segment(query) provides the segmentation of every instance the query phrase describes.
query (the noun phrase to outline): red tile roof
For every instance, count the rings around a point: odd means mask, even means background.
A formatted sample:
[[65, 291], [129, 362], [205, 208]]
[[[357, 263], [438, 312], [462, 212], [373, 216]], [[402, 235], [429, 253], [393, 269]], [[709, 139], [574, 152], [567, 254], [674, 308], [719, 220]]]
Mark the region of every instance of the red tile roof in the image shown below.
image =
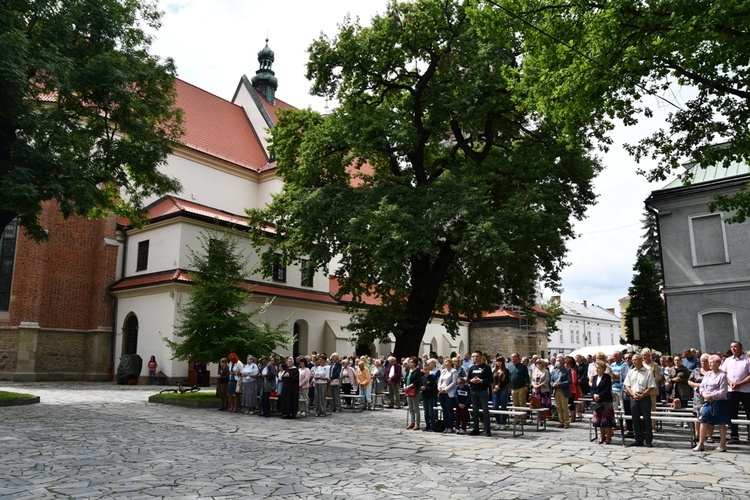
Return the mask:
[[[242, 216], [224, 211], [168, 195], [151, 204], [148, 208], [147, 220], [153, 221], [162, 217], [173, 215], [194, 215], [211, 219], [230, 224], [248, 227], [248, 217]], [[131, 226], [131, 221], [125, 217], [118, 217], [117, 222], [120, 226], [127, 227]], [[275, 234], [275, 228], [271, 226], [266, 226], [265, 231], [270, 234]]]
[[212, 94], [182, 80], [176, 79], [177, 106], [184, 111], [184, 126], [185, 134], [182, 138], [182, 142], [185, 146], [244, 167], [259, 171], [269, 169], [269, 161], [242, 107]]
[[266, 111], [271, 118], [273, 123], [276, 124], [278, 119], [277, 115], [278, 111], [282, 110], [291, 109], [296, 109], [295, 107], [287, 103], [276, 98], [275, 100], [276, 104], [272, 105], [263, 97], [261, 93], [256, 90], [256, 94], [257, 93]]
[[[272, 297], [280, 297], [329, 304], [339, 304], [339, 302], [328, 293], [311, 290], [302, 289], [246, 280], [242, 286], [254, 294]], [[172, 283], [179, 283], [192, 284], [189, 272], [178, 269], [153, 274], [124, 278], [116, 283], [111, 287], [111, 291], [118, 291]]]

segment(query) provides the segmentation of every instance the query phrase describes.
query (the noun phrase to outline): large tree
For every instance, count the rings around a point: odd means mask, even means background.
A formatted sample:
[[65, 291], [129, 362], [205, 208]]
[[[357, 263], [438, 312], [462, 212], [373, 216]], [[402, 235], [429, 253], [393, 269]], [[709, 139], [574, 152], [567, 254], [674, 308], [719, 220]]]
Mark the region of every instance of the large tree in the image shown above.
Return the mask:
[[259, 322], [255, 318], [266, 310], [270, 302], [258, 308], [249, 309], [250, 292], [244, 283], [247, 260], [241, 253], [239, 239], [226, 232], [218, 234], [200, 234], [200, 250], [190, 250], [192, 270], [190, 275], [193, 282], [189, 302], [180, 312], [181, 323], [176, 327], [176, 340], [164, 339], [176, 359], [185, 360], [192, 358], [199, 361], [215, 362], [233, 352], [240, 355], [253, 354], [257, 356], [271, 354], [280, 346], [285, 347], [290, 337], [283, 331], [287, 323], [274, 326], [265, 321]]
[[[750, 161], [750, 92], [750, 3], [733, 0], [651, 0], [647, 1], [591, 0], [490, 0], [503, 14], [523, 20], [524, 37], [536, 48], [527, 60], [529, 71], [536, 74], [540, 84], [534, 87], [535, 97], [549, 103], [562, 116], [575, 116], [582, 111], [582, 105], [630, 125], [653, 115], [654, 106], [668, 111], [665, 127], [629, 147], [637, 162], [646, 157], [657, 160], [657, 168], [644, 172], [650, 180], [663, 180], [685, 162], [708, 166], [738, 161]], [[732, 220], [741, 222], [750, 212], [750, 192], [744, 189], [738, 195], [715, 198], [713, 208], [727, 211], [738, 209]]]
[[[661, 274], [653, 260], [646, 253], [639, 253], [638, 257], [633, 269], [634, 273], [632, 283], [628, 290], [630, 298], [630, 303], [625, 313], [626, 342], [648, 347], [664, 352], [669, 352], [669, 343], [665, 305], [661, 292]], [[639, 338], [635, 339], [636, 325], [639, 332]]]
[[550, 285], [559, 281], [566, 240], [574, 236], [571, 224], [594, 200], [591, 183], [600, 166], [590, 154], [589, 114], [562, 121], [538, 105], [529, 89], [537, 83], [525, 77], [525, 50], [518, 23], [482, 2], [449, 0], [420, 0], [412, 2], [393, 2], [366, 27], [346, 18], [335, 37], [322, 36], [311, 45], [307, 74], [314, 94], [337, 99], [340, 106], [328, 117], [308, 110], [284, 112], [272, 132], [272, 148], [285, 188], [266, 209], [248, 212], [259, 226], [271, 222], [278, 234], [261, 259], [268, 273], [279, 253], [284, 264], [304, 256], [317, 268], [337, 263], [331, 270], [341, 283], [340, 295], [352, 299], [352, 325], [361, 343], [396, 335], [396, 356], [418, 353], [425, 328], [437, 311], [449, 332], [455, 333], [460, 316], [474, 317], [501, 304], [532, 305], [539, 276]]
[[181, 132], [179, 112], [175, 109], [174, 68], [171, 60], [162, 61], [148, 53], [151, 40], [141, 26], [159, 27], [160, 14], [151, 3], [143, 0], [4, 0], [0, 4], [0, 230], [16, 217], [31, 236], [38, 240], [46, 239], [46, 231], [37, 223], [43, 201], [55, 200], [65, 216], [76, 213], [88, 216], [111, 211], [137, 218], [144, 197], [172, 192], [180, 187], [175, 180], [158, 171]]

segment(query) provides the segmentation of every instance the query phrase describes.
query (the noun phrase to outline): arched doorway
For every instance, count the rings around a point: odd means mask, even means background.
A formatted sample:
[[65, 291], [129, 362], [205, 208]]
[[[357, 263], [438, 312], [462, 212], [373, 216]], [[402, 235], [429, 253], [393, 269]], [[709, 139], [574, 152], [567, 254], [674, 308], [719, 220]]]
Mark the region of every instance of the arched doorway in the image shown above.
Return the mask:
[[123, 339], [122, 354], [125, 355], [136, 354], [137, 352], [138, 335], [139, 325], [138, 320], [136, 315], [131, 313], [126, 319], [123, 330]]
[[308, 325], [306, 321], [302, 320], [297, 320], [293, 326], [293, 332], [294, 338], [292, 352], [295, 360], [300, 355], [304, 355], [309, 354], [308, 337]]

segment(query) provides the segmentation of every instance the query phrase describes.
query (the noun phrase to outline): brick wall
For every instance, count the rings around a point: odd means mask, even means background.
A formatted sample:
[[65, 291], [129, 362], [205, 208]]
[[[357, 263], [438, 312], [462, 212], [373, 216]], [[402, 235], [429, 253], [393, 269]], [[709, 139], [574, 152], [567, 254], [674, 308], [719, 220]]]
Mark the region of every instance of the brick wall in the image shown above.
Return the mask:
[[471, 351], [480, 350], [493, 358], [497, 353], [507, 357], [513, 352], [517, 352], [522, 356], [538, 354], [543, 350], [547, 355], [546, 337], [542, 337], [542, 346], [539, 345], [540, 336], [544, 336], [544, 333], [536, 333], [536, 326], [532, 325], [528, 327], [519, 324], [518, 320], [503, 321], [483, 323], [472, 326], [470, 332], [470, 347]]
[[64, 221], [55, 203], [45, 203], [40, 222], [49, 232], [49, 241], [37, 244], [29, 238], [20, 230], [13, 279], [12, 296], [9, 314], [11, 325], [18, 325], [22, 322], [33, 322], [44, 328], [57, 328], [90, 330], [102, 327], [112, 328], [114, 299], [108, 295], [108, 287], [115, 279], [117, 260], [117, 248], [104, 243], [105, 238], [115, 239], [116, 221], [114, 217], [101, 220], [91, 221], [79, 216], [72, 216]]

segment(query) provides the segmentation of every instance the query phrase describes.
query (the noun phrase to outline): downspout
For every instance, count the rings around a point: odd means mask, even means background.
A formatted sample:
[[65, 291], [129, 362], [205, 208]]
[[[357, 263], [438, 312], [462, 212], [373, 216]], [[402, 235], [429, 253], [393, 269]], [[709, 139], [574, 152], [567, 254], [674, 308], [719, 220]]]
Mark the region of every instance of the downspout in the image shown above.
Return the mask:
[[657, 239], [660, 251], [659, 253], [660, 259], [660, 271], [662, 282], [662, 291], [665, 307], [665, 317], [666, 323], [668, 344], [671, 351], [671, 338], [669, 317], [668, 300], [666, 294], [663, 293], [663, 289], [665, 284], [664, 268], [663, 246], [662, 246], [659, 211], [650, 206], [648, 200], [644, 202], [646, 210], [654, 216], [657, 224], [656, 228], [657, 230]]
[[[118, 327], [117, 321], [118, 315], [118, 306], [119, 302], [116, 296], [111, 291], [111, 285], [109, 295], [114, 298], [114, 303], [112, 323], [112, 337], [111, 356], [110, 381], [115, 381], [115, 364], [116, 346]], [[124, 275], [126, 267], [127, 247], [127, 236], [124, 229], [118, 232], [122, 239], [122, 259], [120, 273], [116, 277], [115, 282], [119, 281]]]

